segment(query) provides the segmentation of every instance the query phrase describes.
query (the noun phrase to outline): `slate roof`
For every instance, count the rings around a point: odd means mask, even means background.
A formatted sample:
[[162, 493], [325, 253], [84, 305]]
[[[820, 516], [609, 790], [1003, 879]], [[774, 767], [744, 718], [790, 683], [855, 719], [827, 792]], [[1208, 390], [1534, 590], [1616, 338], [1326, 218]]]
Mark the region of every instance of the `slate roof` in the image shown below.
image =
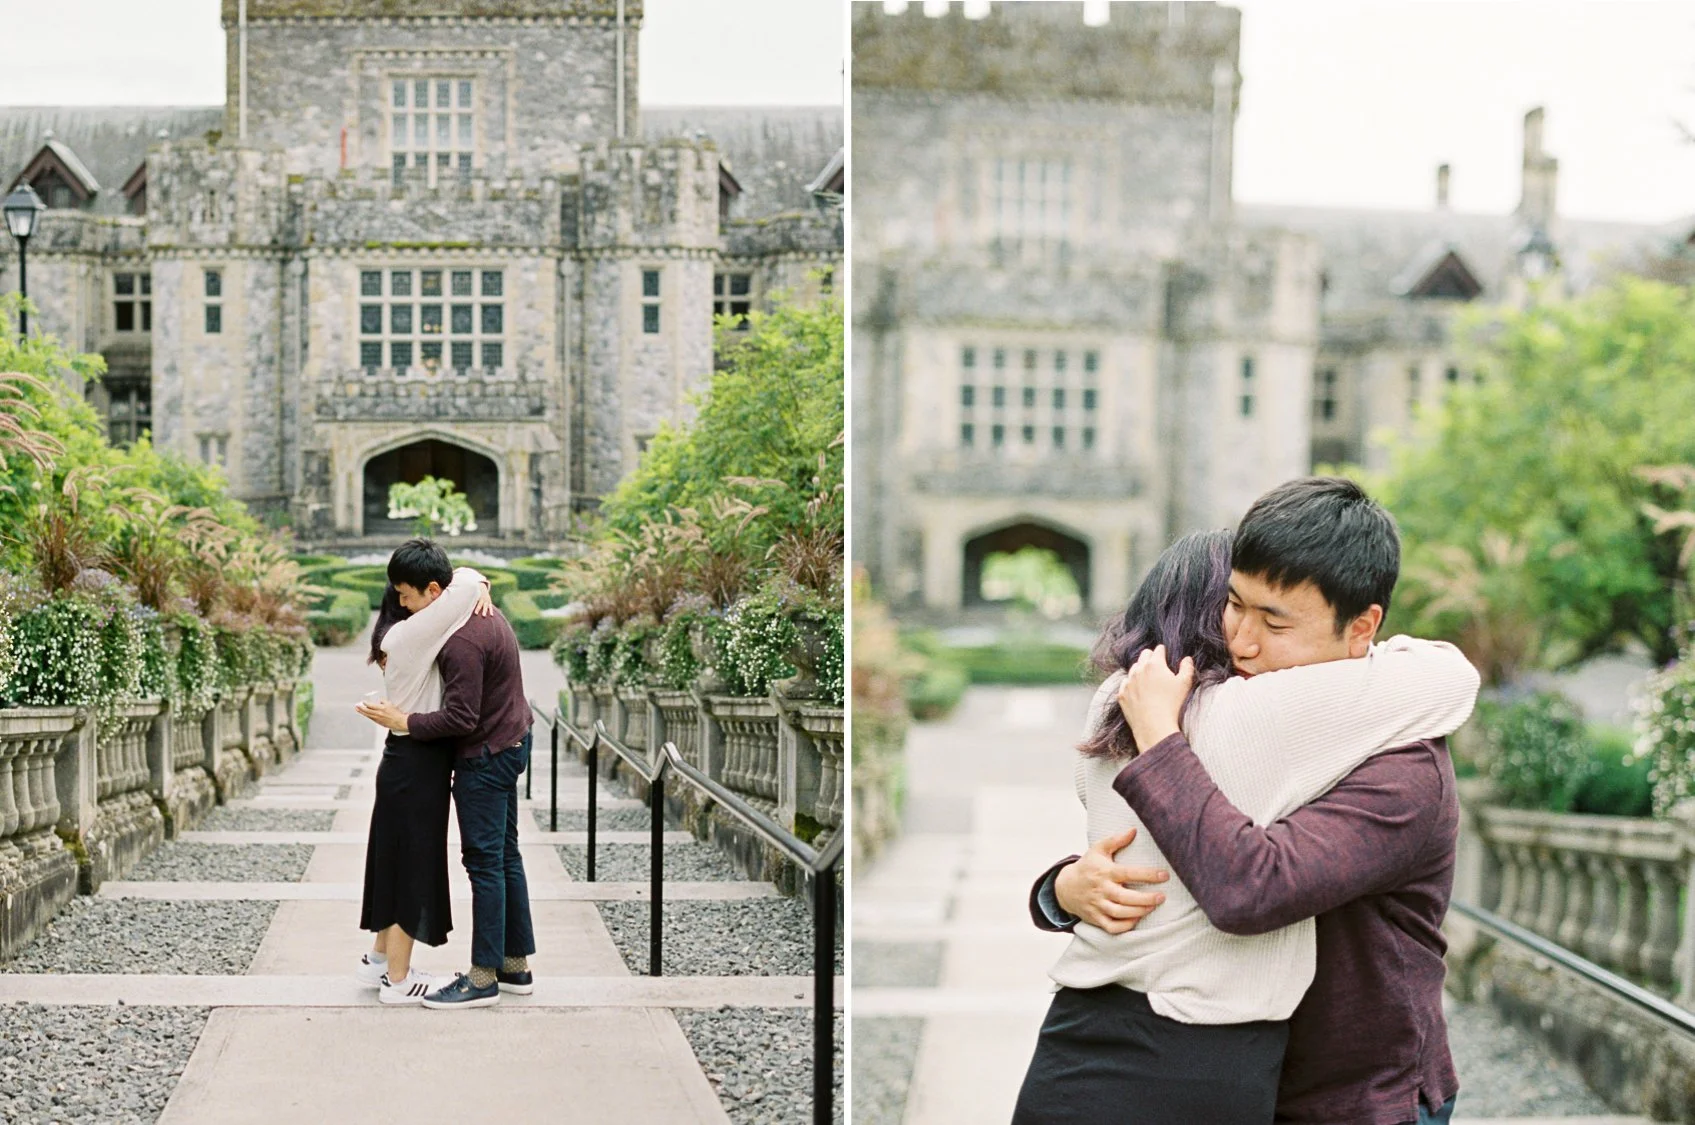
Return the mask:
[[[1531, 232], [1513, 215], [1237, 204], [1236, 216], [1245, 226], [1278, 228], [1311, 234], [1318, 240], [1329, 285], [1324, 306], [1327, 315], [1370, 308], [1400, 298], [1410, 279], [1416, 283], [1420, 265], [1429, 266], [1449, 249], [1454, 249], [1483, 286], [1482, 301], [1498, 300], [1516, 252]], [[1665, 241], [1666, 226], [1561, 218], [1550, 233], [1567, 277], [1579, 292], [1599, 279], [1611, 265], [1628, 261]]]
[[712, 139], [743, 191], [733, 208], [732, 218], [755, 219], [788, 212], [812, 211], [816, 208], [808, 186], [824, 170], [844, 143], [844, 111], [839, 107], [643, 107], [644, 136], [650, 140], [672, 137], [693, 137], [697, 131]]
[[98, 214], [125, 214], [125, 202], [120, 189], [145, 160], [147, 148], [158, 140], [157, 133], [166, 129], [172, 138], [198, 136], [224, 126], [223, 106], [205, 107], [0, 107], [0, 183], [10, 183], [47, 144], [54, 141], [62, 156], [66, 149], [101, 189], [91, 209]]

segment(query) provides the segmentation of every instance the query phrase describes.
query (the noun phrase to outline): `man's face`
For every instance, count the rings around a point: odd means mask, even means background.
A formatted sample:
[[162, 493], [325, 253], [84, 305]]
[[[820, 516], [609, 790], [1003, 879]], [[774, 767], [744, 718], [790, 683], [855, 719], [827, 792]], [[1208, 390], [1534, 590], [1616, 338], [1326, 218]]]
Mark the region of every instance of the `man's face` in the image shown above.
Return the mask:
[[402, 606], [410, 613], [416, 613], [432, 603], [442, 594], [442, 587], [433, 580], [421, 591], [405, 583], [396, 583], [395, 588]]
[[1224, 631], [1237, 672], [1247, 675], [1366, 655], [1382, 616], [1382, 608], [1374, 604], [1337, 634], [1335, 610], [1311, 580], [1289, 588], [1273, 586], [1261, 578], [1233, 570], [1224, 615]]

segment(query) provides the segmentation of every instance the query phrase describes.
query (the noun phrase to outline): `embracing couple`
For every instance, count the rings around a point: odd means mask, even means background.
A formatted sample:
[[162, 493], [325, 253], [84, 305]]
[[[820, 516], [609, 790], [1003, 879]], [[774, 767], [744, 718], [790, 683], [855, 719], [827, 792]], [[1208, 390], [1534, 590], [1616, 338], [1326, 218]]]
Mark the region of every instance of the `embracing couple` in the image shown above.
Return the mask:
[[1347, 1125], [1402, 1125], [1449, 1121], [1458, 1089], [1442, 1012], [1444, 919], [1453, 882], [1458, 816], [1453, 769], [1443, 739], [1467, 720], [1480, 683], [1475, 669], [1450, 645], [1401, 637], [1374, 642], [1399, 573], [1400, 543], [1392, 517], [1349, 480], [1310, 477], [1280, 486], [1256, 501], [1235, 531], [1192, 534], [1167, 549], [1095, 650], [1106, 679], [1093, 699], [1077, 758], [1076, 789], [1087, 811], [1088, 851], [1051, 867], [1032, 887], [1030, 910], [1037, 926], [1074, 935], [1051, 974], [1058, 987], [1017, 1102], [1013, 1125], [1239, 1125], [1277, 1121]]
[[[396, 550], [387, 565], [388, 587], [373, 629], [369, 661], [383, 668], [384, 698], [359, 703], [358, 712], [389, 730], [378, 772], [366, 859], [361, 928], [378, 936], [355, 970], [361, 983], [378, 987], [381, 1002], [439, 1009], [484, 1007], [498, 1003], [501, 991], [529, 994], [534, 987], [527, 959], [535, 950], [528, 892], [518, 841], [518, 778], [527, 767], [531, 751], [530, 710], [523, 688], [518, 643], [510, 624], [492, 607], [485, 578], [470, 568], [453, 569], [444, 550], [428, 539], [413, 539]], [[414, 942], [440, 947], [452, 928], [447, 865], [447, 817], [450, 791], [458, 819], [462, 858], [473, 892], [472, 966], [448, 980], [411, 966]]]

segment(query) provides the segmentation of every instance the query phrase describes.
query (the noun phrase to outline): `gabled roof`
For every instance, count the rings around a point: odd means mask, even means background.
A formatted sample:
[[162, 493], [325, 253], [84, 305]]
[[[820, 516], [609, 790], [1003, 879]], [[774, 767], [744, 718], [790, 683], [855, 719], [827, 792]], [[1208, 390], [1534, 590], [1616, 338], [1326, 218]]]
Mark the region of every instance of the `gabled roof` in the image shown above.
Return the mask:
[[789, 212], [814, 212], [816, 207], [808, 185], [816, 170], [825, 166], [845, 141], [843, 108], [834, 106], [778, 107], [642, 107], [643, 133], [648, 140], [676, 137], [712, 139], [742, 192], [737, 203], [738, 218], [756, 219]]
[[815, 195], [826, 194], [840, 198], [845, 194], [844, 171], [844, 148], [838, 148], [828, 164], [824, 168], [807, 186], [808, 192]]
[[1456, 247], [1452, 243], [1442, 242], [1429, 247], [1410, 263], [1408, 267], [1391, 285], [1391, 291], [1399, 296], [1417, 298], [1472, 300], [1482, 294], [1484, 287]]
[[100, 192], [100, 184], [84, 163], [69, 146], [56, 139], [49, 139], [33, 158], [18, 174], [8, 186], [8, 191], [22, 181], [32, 182], [47, 171], [56, 171], [74, 187], [79, 190], [84, 201]]
[[198, 137], [224, 126], [224, 107], [36, 107], [0, 107], [0, 183], [12, 183], [49, 142], [57, 142], [73, 153], [92, 180], [108, 187], [95, 196], [89, 210], [102, 214], [126, 214], [126, 197], [109, 189], [109, 185], [125, 184], [145, 161], [149, 146], [165, 140]]

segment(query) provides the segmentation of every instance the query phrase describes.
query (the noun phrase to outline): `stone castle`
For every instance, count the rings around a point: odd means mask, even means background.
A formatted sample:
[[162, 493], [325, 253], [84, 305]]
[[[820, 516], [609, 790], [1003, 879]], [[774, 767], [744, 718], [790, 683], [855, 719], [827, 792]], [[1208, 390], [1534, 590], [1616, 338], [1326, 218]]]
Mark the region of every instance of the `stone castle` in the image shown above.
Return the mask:
[[[223, 467], [235, 493], [313, 546], [386, 544], [408, 524], [386, 519], [389, 485], [429, 474], [454, 479], [471, 500], [480, 528], [466, 541], [497, 549], [552, 544], [628, 470], [662, 421], [681, 419], [714, 368], [713, 314], [746, 315], [780, 291], [806, 302], [833, 288], [842, 257], [842, 111], [835, 109], [651, 109], [636, 100], [642, 0], [222, 0], [229, 89], [218, 108], [0, 109], [0, 178], [31, 184], [50, 207], [28, 249], [32, 326], [107, 358], [108, 377], [87, 390], [121, 443], [149, 431], [155, 444]], [[0, 286], [17, 288], [16, 244], [0, 237]]]
[[1473, 374], [1453, 341], [1452, 320], [1468, 304], [1524, 301], [1535, 285], [1577, 290], [1658, 231], [1637, 225], [1567, 221], [1555, 208], [1557, 162], [1542, 149], [1540, 109], [1525, 117], [1522, 202], [1512, 216], [1454, 214], [1447, 205], [1448, 169], [1438, 170], [1435, 207], [1416, 213], [1238, 205], [1232, 193], [1233, 132], [1240, 94], [1238, 10], [1210, 3], [1112, 3], [1107, 24], [1086, 27], [1080, 2], [996, 3], [984, 19], [966, 19], [958, 4], [938, 18], [857, 0], [852, 17], [854, 554], [894, 604], [953, 611], [982, 602], [981, 569], [987, 555], [1033, 545], [1056, 551], [1076, 579], [1089, 612], [1121, 606], [1158, 551], [1185, 531], [1231, 525], [1265, 488], [1330, 462], [1385, 463], [1385, 435], [1408, 433], [1415, 413]]

